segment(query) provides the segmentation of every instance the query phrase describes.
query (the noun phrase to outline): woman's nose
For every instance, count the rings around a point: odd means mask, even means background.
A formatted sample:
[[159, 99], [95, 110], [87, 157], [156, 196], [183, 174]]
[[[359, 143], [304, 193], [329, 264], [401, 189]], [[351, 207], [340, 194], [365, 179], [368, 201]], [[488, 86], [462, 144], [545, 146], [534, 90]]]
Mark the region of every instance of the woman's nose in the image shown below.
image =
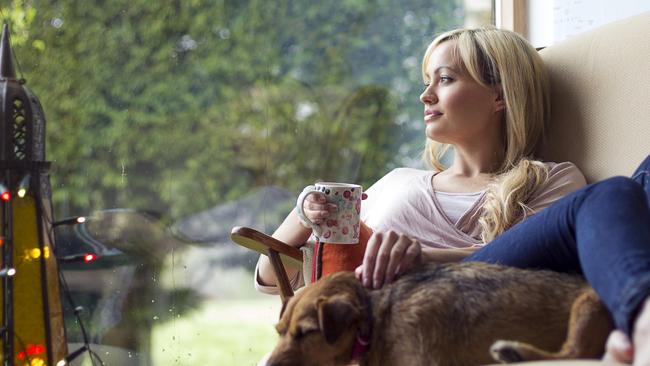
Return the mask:
[[424, 104], [433, 104], [437, 101], [437, 97], [433, 91], [431, 86], [428, 86], [422, 93], [420, 96], [420, 101]]

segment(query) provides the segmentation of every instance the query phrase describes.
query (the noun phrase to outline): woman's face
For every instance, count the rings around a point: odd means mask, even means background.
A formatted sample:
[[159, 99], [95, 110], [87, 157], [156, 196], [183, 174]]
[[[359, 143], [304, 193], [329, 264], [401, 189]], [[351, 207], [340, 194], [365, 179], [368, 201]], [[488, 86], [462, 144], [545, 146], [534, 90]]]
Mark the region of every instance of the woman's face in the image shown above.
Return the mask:
[[463, 69], [454, 58], [453, 51], [456, 46], [456, 41], [445, 41], [437, 46], [430, 55], [429, 62], [426, 68], [426, 88], [419, 98], [424, 105], [424, 121], [426, 125], [426, 136], [438, 142], [459, 145], [479, 143], [488, 136], [495, 136], [495, 131], [499, 131], [499, 125], [504, 104], [501, 99], [497, 88], [487, 87], [482, 86], [473, 80]]

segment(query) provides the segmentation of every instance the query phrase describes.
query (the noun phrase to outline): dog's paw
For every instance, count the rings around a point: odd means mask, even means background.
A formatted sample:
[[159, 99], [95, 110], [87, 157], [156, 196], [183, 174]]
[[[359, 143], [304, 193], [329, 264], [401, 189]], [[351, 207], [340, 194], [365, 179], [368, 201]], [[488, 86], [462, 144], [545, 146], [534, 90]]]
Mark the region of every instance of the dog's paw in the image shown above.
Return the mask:
[[512, 341], [507, 341], [499, 340], [493, 344], [490, 348], [490, 352], [493, 358], [497, 361], [503, 363], [509, 363], [520, 362], [524, 361], [524, 358], [519, 351], [519, 343]]

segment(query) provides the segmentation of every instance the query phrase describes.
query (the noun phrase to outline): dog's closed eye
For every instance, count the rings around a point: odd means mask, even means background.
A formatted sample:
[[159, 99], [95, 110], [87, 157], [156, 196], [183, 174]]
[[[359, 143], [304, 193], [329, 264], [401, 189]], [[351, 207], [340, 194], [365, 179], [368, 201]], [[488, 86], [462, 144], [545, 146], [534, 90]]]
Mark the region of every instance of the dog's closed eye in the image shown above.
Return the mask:
[[293, 337], [296, 341], [300, 340], [306, 336], [312, 334], [319, 332], [319, 329], [314, 327], [298, 327], [293, 334]]

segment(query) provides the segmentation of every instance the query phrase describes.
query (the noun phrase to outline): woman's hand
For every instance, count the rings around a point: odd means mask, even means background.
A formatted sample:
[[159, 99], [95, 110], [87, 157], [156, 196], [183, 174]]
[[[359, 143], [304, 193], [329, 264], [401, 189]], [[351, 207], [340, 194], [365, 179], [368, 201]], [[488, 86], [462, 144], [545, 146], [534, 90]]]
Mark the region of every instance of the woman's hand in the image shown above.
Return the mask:
[[362, 265], [361, 265], [354, 270], [357, 277], [363, 284], [366, 288], [375, 289], [381, 288], [385, 284], [391, 283], [398, 276], [421, 262], [421, 245], [418, 241], [392, 231], [386, 232], [374, 232], [368, 242]]
[[330, 215], [330, 213], [336, 212], [338, 208], [336, 204], [326, 202], [326, 198], [324, 194], [319, 192], [314, 193], [310, 194], [304, 199], [303, 206], [303, 211], [306, 217], [314, 224], [319, 225], [325, 221]]
[[[319, 225], [323, 223], [327, 218], [338, 210], [338, 207], [335, 203], [326, 203], [326, 196], [322, 193], [317, 192], [310, 194], [304, 199], [303, 206], [303, 211], [306, 217], [314, 224]], [[368, 195], [364, 193], [362, 195], [362, 200], [367, 199]]]

